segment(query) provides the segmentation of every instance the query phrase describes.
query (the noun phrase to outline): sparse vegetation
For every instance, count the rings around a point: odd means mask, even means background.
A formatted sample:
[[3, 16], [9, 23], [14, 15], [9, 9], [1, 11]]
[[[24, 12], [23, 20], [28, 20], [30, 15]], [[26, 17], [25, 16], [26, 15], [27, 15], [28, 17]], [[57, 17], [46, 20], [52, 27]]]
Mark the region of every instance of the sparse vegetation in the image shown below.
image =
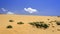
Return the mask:
[[43, 24], [43, 28], [45, 28], [45, 29], [49, 27], [47, 24]]
[[12, 26], [10, 25], [8, 25], [7, 28], [12, 28]]
[[49, 27], [48, 25], [43, 22], [32, 22], [28, 24], [38, 27], [36, 28], [44, 28], [45, 29]]
[[16, 24], [25, 24], [23, 22], [19, 22]]
[[29, 23], [30, 25], [34, 25], [34, 23]]
[[13, 20], [9, 20], [9, 22], [15, 22]]

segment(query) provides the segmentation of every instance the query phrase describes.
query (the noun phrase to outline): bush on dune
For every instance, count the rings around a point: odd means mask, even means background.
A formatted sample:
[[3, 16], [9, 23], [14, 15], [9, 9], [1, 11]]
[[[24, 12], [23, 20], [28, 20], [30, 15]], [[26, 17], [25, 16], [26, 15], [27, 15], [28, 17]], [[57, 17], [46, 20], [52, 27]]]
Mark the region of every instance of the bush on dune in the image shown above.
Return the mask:
[[35, 28], [44, 28], [45, 29], [49, 27], [48, 25], [43, 22], [32, 22], [28, 24], [32, 25], [37, 27]]

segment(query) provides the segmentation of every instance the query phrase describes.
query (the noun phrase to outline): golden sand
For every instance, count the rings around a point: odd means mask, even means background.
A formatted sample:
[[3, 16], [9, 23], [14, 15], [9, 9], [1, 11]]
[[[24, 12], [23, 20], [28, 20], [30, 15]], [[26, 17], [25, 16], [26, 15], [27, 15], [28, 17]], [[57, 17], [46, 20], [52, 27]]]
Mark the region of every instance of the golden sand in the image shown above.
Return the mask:
[[[60, 34], [60, 31], [56, 30], [60, 28], [60, 26], [56, 25], [56, 22], [52, 22], [52, 24], [49, 23], [50, 21], [54, 21], [55, 20], [59, 21], [60, 20], [60, 18], [56, 16], [32, 16], [32, 15], [4, 15], [2, 14], [0, 15], [0, 34]], [[32, 26], [30, 24], [28, 24], [29, 22], [39, 22], [39, 21], [44, 21], [46, 24], [50, 24], [49, 28], [45, 30], [44, 29], [40, 29]], [[20, 22], [21, 21], [21, 22], [24, 22], [24, 24], [20, 25], [17, 24], [17, 22]], [[11, 25], [12, 26], [12, 28], [10, 28], [10, 29], [6, 28], [8, 25]], [[9, 20], [13, 20], [13, 22], [9, 22]], [[49, 21], [48, 19], [50, 19]], [[54, 28], [52, 26], [54, 26]], [[52, 25], [52, 24], [54, 24]]]

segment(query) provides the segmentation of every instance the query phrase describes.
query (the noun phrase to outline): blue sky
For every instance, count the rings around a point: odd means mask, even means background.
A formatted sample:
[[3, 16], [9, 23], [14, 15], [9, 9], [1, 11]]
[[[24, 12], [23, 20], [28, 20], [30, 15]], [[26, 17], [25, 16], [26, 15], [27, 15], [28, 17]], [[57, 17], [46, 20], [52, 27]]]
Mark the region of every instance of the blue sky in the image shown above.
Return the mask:
[[[0, 14], [5, 14], [9, 12], [9, 13], [18, 14], [27, 14], [30, 15], [28, 14], [37, 15], [41, 15], [54, 16], [60, 16], [60, 0], [0, 0]], [[29, 9], [32, 9], [37, 10], [34, 12], [31, 10]], [[5, 10], [7, 11], [3, 11], [2, 8]], [[23, 9], [26, 8], [27, 10], [27, 11]], [[31, 12], [28, 11], [30, 10]]]

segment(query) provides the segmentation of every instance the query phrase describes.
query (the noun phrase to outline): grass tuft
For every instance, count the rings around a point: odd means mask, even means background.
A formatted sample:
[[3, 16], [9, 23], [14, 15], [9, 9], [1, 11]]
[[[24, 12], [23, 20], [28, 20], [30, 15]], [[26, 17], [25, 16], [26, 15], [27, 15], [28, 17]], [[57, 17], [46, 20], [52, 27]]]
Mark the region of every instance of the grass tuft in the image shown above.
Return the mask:
[[9, 20], [9, 22], [15, 22], [13, 20]]
[[10, 25], [8, 25], [7, 28], [12, 28], [12, 26]]
[[25, 24], [23, 22], [19, 22], [16, 24]]
[[32, 25], [37, 27], [35, 28], [44, 28], [45, 29], [49, 27], [48, 25], [43, 22], [32, 22], [28, 24]]

